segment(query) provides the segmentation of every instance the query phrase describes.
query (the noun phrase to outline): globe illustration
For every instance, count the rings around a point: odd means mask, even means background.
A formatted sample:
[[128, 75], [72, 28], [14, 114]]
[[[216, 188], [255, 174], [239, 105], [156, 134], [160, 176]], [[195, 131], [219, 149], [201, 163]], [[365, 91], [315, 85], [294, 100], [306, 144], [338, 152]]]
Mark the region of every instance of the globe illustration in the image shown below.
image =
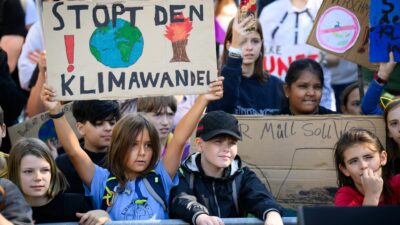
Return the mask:
[[132, 27], [129, 22], [122, 19], [116, 19], [116, 27], [113, 27], [111, 19], [107, 26], [97, 28], [93, 33], [90, 39], [90, 51], [95, 58], [105, 66], [113, 68], [125, 68], [134, 64], [140, 57], [142, 55], [144, 43], [143, 37], [140, 31], [136, 26]]
[[53, 121], [52, 119], [51, 119], [43, 123], [39, 129], [38, 135], [39, 139], [40, 139], [45, 142], [50, 139], [51, 140], [57, 139], [57, 136]]

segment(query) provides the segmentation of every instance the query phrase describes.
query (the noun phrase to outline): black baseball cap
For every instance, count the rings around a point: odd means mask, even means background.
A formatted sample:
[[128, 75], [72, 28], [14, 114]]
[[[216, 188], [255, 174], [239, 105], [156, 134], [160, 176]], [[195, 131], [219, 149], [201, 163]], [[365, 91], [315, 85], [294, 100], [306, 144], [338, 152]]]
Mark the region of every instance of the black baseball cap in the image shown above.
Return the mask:
[[200, 121], [197, 127], [196, 136], [201, 138], [205, 141], [207, 141], [218, 135], [222, 134], [226, 134], [241, 140], [242, 138], [241, 132], [239, 131], [238, 120], [233, 116], [223, 111], [213, 111], [206, 114]]

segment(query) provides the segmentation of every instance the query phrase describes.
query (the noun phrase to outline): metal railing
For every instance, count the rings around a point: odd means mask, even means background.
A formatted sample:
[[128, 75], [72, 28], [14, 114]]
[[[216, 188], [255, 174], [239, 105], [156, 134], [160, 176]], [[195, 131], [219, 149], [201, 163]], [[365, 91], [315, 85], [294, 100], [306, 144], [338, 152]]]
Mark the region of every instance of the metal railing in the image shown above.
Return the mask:
[[[123, 221], [111, 221], [104, 224], [107, 225], [143, 225], [141, 224], [150, 225], [189, 225], [189, 223], [187, 223], [181, 220], [175, 219], [171, 219], [167, 220], [145, 220]], [[224, 221], [225, 225], [262, 225], [265, 223], [264, 222], [256, 218], [223, 218], [225, 219], [221, 219]], [[283, 219], [284, 225], [296, 225], [297, 223], [297, 217], [283, 217]], [[78, 225], [78, 223], [76, 222], [69, 222], [67, 223], [53, 223], [37, 224], [40, 225]]]

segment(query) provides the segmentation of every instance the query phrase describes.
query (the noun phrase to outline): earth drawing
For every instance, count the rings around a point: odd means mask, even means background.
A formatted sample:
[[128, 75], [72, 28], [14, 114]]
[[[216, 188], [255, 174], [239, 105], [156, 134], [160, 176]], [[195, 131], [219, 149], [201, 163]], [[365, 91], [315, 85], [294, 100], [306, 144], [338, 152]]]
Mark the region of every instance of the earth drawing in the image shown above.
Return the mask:
[[115, 68], [125, 68], [135, 64], [142, 54], [144, 45], [144, 40], [141, 31], [135, 26], [132, 27], [129, 22], [118, 18], [115, 27], [112, 26], [112, 22], [111, 19], [107, 26], [97, 28], [93, 33], [90, 39], [90, 50], [92, 54], [99, 62], [108, 67]]

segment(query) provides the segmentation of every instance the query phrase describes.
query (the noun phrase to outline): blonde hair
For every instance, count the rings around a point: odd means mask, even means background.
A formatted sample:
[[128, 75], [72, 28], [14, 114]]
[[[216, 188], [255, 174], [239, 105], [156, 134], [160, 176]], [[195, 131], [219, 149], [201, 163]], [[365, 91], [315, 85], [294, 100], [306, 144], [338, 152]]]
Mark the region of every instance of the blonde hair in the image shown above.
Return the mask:
[[17, 142], [11, 150], [9, 157], [8, 164], [9, 171], [8, 178], [14, 183], [22, 190], [20, 181], [21, 167], [21, 161], [23, 157], [27, 155], [32, 155], [44, 159], [48, 162], [50, 166], [51, 176], [50, 185], [46, 195], [50, 198], [53, 198], [61, 192], [66, 190], [68, 186], [68, 182], [62, 173], [57, 167], [48, 147], [44, 142], [36, 138], [24, 138]]

